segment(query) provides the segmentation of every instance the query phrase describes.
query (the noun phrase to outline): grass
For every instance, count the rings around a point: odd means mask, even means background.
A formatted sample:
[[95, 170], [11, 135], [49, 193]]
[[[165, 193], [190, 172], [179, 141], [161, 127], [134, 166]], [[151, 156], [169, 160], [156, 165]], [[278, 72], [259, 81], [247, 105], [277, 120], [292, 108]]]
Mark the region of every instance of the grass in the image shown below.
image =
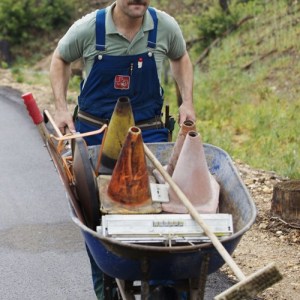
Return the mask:
[[[268, 4], [260, 13], [256, 14], [254, 19], [223, 40], [221, 44], [213, 49], [203, 65], [195, 67], [195, 77], [194, 100], [198, 118], [197, 127], [202, 136], [204, 142], [216, 145], [228, 152], [234, 159], [238, 159], [256, 168], [274, 171], [279, 174], [291, 178], [300, 178], [300, 120], [298, 116], [300, 111], [299, 86], [299, 72], [300, 68], [299, 57], [299, 26], [300, 10], [296, 9], [292, 14], [287, 14], [287, 6], [281, 1], [276, 1]], [[173, 87], [167, 87], [167, 97], [172, 99]], [[172, 112], [176, 110], [175, 103], [173, 99]], [[244, 67], [250, 65], [248, 69]]]

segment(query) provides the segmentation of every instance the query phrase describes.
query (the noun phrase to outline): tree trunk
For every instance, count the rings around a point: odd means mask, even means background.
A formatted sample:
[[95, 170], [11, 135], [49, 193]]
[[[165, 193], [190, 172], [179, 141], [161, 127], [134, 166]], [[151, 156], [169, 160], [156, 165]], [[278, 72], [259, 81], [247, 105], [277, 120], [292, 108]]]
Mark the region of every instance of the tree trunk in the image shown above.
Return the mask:
[[2, 61], [7, 63], [9, 67], [12, 63], [12, 55], [11, 55], [9, 42], [8, 42], [5, 40], [0, 40], [0, 66], [1, 68], [1, 63]]
[[279, 183], [274, 186], [272, 201], [271, 208], [271, 215], [282, 218], [285, 222], [294, 223], [300, 224], [300, 180], [289, 180], [291, 181], [286, 181]]
[[223, 11], [224, 12], [227, 14], [230, 14], [228, 2], [227, 0], [219, 0], [219, 4]]

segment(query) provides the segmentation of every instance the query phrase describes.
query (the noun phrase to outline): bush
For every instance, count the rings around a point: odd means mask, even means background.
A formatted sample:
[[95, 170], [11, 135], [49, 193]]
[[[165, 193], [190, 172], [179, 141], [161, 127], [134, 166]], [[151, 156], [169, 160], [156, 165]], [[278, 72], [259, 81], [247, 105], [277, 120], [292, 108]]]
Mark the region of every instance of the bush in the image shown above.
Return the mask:
[[37, 35], [50, 31], [54, 29], [58, 29], [69, 23], [74, 11], [72, 3], [72, 0], [13, 0], [15, 1], [7, 0], [1, 0], [0, 7], [0, 21], [2, 29], [0, 35], [0, 39], [7, 40], [12, 45], [14, 45], [22, 43], [28, 39], [31, 39]]
[[219, 4], [219, 1], [213, 1], [198, 19], [198, 35], [203, 38], [198, 48], [201, 51], [211, 44], [216, 38], [223, 36], [226, 31], [234, 28], [239, 20], [247, 15], [252, 15], [255, 11], [259, 11], [261, 8], [261, 4], [259, 0], [251, 1], [236, 0], [234, 1], [230, 1], [229, 10], [228, 12], [224, 11]]

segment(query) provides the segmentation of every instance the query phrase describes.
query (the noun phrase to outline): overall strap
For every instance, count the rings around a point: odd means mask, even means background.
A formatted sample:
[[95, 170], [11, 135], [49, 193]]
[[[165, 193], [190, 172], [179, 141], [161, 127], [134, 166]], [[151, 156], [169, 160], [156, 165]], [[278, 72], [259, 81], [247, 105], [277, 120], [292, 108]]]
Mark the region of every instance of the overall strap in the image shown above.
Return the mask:
[[147, 47], [150, 48], [155, 49], [156, 47], [156, 40], [157, 34], [158, 20], [156, 12], [154, 8], [152, 7], [148, 7], [148, 11], [149, 11], [152, 17], [154, 23], [154, 27], [153, 30], [150, 31], [148, 37], [148, 43]]
[[105, 35], [106, 31], [105, 27], [105, 23], [106, 9], [104, 8], [105, 9], [98, 10], [96, 16], [96, 50], [103, 51], [105, 51], [106, 46], [105, 43]]
[[[106, 32], [105, 25], [106, 9], [102, 9], [97, 11], [96, 16], [96, 50], [103, 51], [105, 51], [106, 46], [105, 43], [105, 36]], [[149, 33], [148, 38], [148, 42], [147, 47], [150, 48], [155, 49], [156, 47], [156, 40], [157, 34], [158, 20], [156, 12], [154, 8], [150, 7], [149, 6], [148, 10], [151, 15], [152, 18], [154, 23], [154, 28]]]

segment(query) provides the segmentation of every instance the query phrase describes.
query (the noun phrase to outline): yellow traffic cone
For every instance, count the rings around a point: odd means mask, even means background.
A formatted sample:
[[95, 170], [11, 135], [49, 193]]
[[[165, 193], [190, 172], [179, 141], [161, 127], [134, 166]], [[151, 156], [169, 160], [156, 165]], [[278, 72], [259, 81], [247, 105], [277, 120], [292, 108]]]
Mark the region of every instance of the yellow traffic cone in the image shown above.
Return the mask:
[[[203, 146], [200, 134], [195, 131], [190, 131], [186, 136], [184, 143], [174, 170], [172, 178], [179, 187], [195, 207], [199, 213], [216, 213], [218, 207], [220, 187], [215, 178], [211, 174], [208, 168]], [[175, 213], [187, 213], [187, 210], [171, 187], [169, 193], [170, 202], [163, 204], [163, 211]]]
[[128, 129], [135, 124], [132, 110], [129, 97], [122, 97], [118, 99], [115, 107], [108, 127], [107, 132], [103, 141], [103, 146], [100, 161], [100, 165], [99, 174], [111, 174], [114, 168], [128, 132]]

